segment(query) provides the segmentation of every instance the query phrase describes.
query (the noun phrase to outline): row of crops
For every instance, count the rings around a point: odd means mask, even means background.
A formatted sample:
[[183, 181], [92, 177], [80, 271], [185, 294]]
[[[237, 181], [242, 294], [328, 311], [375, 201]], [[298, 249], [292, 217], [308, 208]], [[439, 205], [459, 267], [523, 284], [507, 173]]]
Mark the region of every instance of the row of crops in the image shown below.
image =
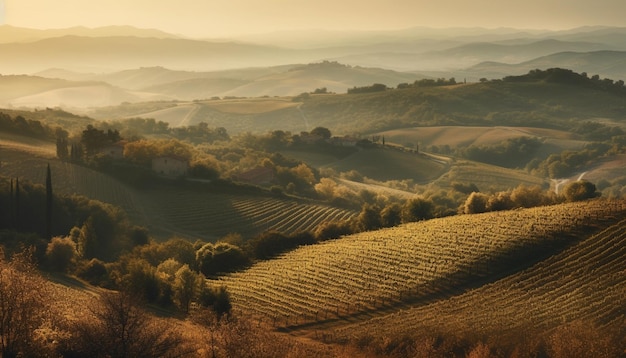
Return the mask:
[[444, 333], [467, 333], [471, 331], [485, 335], [491, 335], [497, 332], [500, 337], [507, 334], [514, 335], [529, 327], [541, 331], [548, 330], [566, 322], [580, 321], [599, 328], [624, 327], [626, 315], [626, 220], [608, 228], [596, 235], [591, 236], [557, 255], [541, 262], [528, 269], [462, 295], [428, 305], [414, 308], [354, 325], [338, 328], [334, 334], [339, 337], [349, 337], [375, 333], [380, 336], [395, 336], [416, 328], [435, 329]]
[[349, 210], [323, 205], [299, 202], [295, 200], [247, 195], [223, 194], [171, 187], [161, 187], [157, 189], [146, 190], [141, 192], [152, 219], [160, 225], [182, 232], [207, 239], [215, 239], [235, 232], [247, 237], [253, 236], [267, 230], [275, 230], [288, 234], [304, 231], [313, 231], [321, 222], [343, 220], [354, 217], [357, 213]]
[[569, 203], [555, 206], [436, 219], [373, 232], [357, 234], [334, 241], [298, 249], [277, 259], [258, 263], [248, 270], [225, 277], [219, 283], [228, 286], [235, 309], [268, 321], [277, 326], [291, 326], [368, 314], [400, 304], [423, 304], [459, 294], [475, 285], [494, 281], [506, 274], [526, 267], [544, 257], [528, 255], [529, 252], [552, 252], [556, 249], [561, 249], [577, 239], [571, 236], [580, 230], [590, 230], [614, 222], [626, 212], [626, 202], [597, 200], [583, 203]]

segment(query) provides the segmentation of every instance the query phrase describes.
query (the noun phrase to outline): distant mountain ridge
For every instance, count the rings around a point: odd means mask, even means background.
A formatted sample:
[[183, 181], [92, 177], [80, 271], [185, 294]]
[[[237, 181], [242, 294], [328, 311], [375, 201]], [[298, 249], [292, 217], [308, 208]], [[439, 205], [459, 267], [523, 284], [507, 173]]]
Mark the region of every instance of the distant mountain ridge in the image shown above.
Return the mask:
[[44, 39], [57, 37], [70, 36], [97, 37], [124, 36], [129, 36], [149, 38], [183, 38], [183, 37], [155, 29], [142, 29], [130, 26], [110, 26], [94, 28], [89, 28], [80, 26], [76, 27], [44, 30], [18, 27], [7, 25], [0, 25], [0, 43], [11, 43], [32, 42]]
[[434, 29], [421, 27], [394, 31], [339, 32], [335, 31], [318, 31], [271, 34], [225, 39], [192, 39], [151, 29], [139, 29], [127, 26], [115, 26], [91, 29], [81, 28], [42, 30], [24, 29], [0, 25], [0, 53], [11, 54], [0, 59], [0, 70], [4, 74], [36, 73], [51, 68], [59, 68], [72, 71], [100, 73], [118, 71], [131, 68], [160, 66], [184, 71], [208, 71], [249, 67], [266, 67], [296, 63], [305, 63], [334, 60], [354, 66], [377, 67], [402, 71], [451, 71], [470, 67], [485, 61], [517, 63], [564, 51], [586, 52], [604, 50], [626, 51], [626, 28], [608, 27], [593, 27], [559, 31], [469, 28]]
[[[147, 67], [104, 74], [79, 73], [57, 69], [46, 70], [40, 73], [54, 78], [47, 78], [36, 76], [0, 76], [0, 104], [13, 106], [46, 107], [64, 106], [74, 108], [82, 108], [96, 106], [114, 106], [124, 102], [138, 102], [146, 100], [192, 100], [226, 96], [251, 97], [266, 96], [290, 96], [325, 88], [327, 92], [345, 93], [348, 88], [378, 83], [393, 87], [402, 82], [411, 82], [424, 77], [415, 74], [399, 72], [377, 68], [356, 67], [330, 62], [324, 62], [305, 65], [292, 65], [224, 71], [208, 72], [178, 71], [160, 67]], [[15, 90], [17, 83], [21, 80], [19, 90]], [[90, 93], [96, 98], [89, 98]]]

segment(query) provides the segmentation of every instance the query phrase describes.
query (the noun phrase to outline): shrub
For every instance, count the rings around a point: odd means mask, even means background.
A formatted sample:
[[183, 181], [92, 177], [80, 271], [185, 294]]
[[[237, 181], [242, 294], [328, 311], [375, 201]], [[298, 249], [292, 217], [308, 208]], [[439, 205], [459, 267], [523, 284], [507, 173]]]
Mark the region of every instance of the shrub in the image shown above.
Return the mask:
[[55, 237], [49, 243], [46, 250], [46, 262], [51, 270], [62, 272], [67, 272], [68, 269], [73, 266], [78, 253], [76, 243], [69, 237], [61, 238], [63, 237]]
[[571, 202], [575, 201], [579, 201], [589, 199], [598, 196], [596, 192], [596, 186], [592, 183], [585, 180], [581, 180], [569, 183], [565, 187], [563, 191], [563, 195], [565, 196], [566, 200]]
[[199, 271], [208, 277], [221, 273], [231, 272], [241, 268], [249, 264], [249, 259], [239, 247], [225, 242], [219, 242], [215, 244], [208, 243], [201, 247], [196, 253], [196, 262], [199, 268]]
[[322, 241], [330, 239], [335, 239], [339, 238], [344, 235], [353, 234], [353, 229], [351, 223], [347, 221], [336, 221], [332, 222], [326, 222], [322, 223], [317, 227], [315, 232], [315, 236], [318, 241]]
[[138, 302], [131, 294], [124, 292], [102, 292], [96, 306], [91, 308], [91, 319], [82, 320], [70, 328], [71, 334], [67, 339], [60, 342], [58, 346], [59, 354], [63, 356], [90, 357], [148, 357], [181, 356], [183, 344], [182, 334], [170, 324], [163, 320], [153, 318], [140, 307]]
[[488, 195], [476, 192], [472, 192], [468, 197], [463, 207], [463, 211], [465, 214], [469, 214], [482, 213], [487, 211], [487, 203], [489, 199]]
[[415, 198], [417, 199], [412, 199], [406, 202], [402, 208], [401, 216], [404, 223], [430, 219], [433, 218], [434, 206], [432, 201], [420, 198]]
[[100, 260], [96, 259], [91, 259], [91, 260], [79, 266], [76, 271], [77, 276], [85, 280], [93, 285], [102, 285], [108, 278], [108, 271], [106, 266], [104, 262]]

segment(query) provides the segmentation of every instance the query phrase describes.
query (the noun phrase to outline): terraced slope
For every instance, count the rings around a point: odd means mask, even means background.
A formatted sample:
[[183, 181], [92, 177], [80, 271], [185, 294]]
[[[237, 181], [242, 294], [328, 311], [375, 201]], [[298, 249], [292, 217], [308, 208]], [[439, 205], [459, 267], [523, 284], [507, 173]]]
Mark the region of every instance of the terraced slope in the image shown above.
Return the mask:
[[407, 310], [354, 325], [338, 328], [334, 334], [339, 337], [349, 337], [360, 336], [375, 332], [377, 336], [401, 336], [417, 328], [432, 329], [445, 334], [475, 334], [489, 336], [497, 333], [498, 337], [518, 334], [528, 327], [543, 332], [567, 322], [579, 321], [598, 327], [624, 327], [626, 320], [626, 219], [599, 233], [581, 241], [568, 249], [535, 265], [528, 269], [462, 295], [428, 305]]
[[362, 320], [372, 315], [388, 313], [408, 304], [418, 306], [460, 294], [467, 290], [496, 280], [539, 261], [577, 241], [576, 235], [591, 231], [615, 221], [626, 213], [626, 202], [597, 200], [583, 203], [573, 203], [547, 207], [436, 219], [373, 232], [359, 234], [313, 246], [300, 248], [277, 259], [258, 263], [248, 270], [225, 277], [221, 282], [228, 287], [235, 309], [269, 321], [275, 325], [293, 328], [343, 319]]
[[304, 231], [313, 231], [321, 222], [344, 220], [359, 215], [355, 211], [290, 199], [248, 195], [224, 194], [179, 188], [166, 186], [139, 192], [146, 205], [146, 211], [151, 218], [153, 229], [205, 239], [216, 239], [231, 233], [238, 233], [246, 237], [253, 236], [267, 230], [275, 230], [288, 234]]

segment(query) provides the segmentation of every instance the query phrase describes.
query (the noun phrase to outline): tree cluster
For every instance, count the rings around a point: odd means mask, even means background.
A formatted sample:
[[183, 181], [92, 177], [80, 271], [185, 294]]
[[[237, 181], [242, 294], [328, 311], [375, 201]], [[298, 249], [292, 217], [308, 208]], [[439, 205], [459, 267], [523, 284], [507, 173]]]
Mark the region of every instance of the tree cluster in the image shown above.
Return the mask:
[[0, 131], [18, 134], [24, 136], [32, 137], [47, 140], [53, 140], [56, 136], [58, 130], [64, 131], [59, 127], [52, 127], [45, 124], [38, 120], [26, 119], [23, 116], [19, 115], [12, 117], [8, 114], [0, 112]]
[[347, 90], [348, 95], [349, 94], [356, 94], [369, 93], [382, 92], [387, 90], [388, 88], [385, 84], [381, 84], [377, 83], [369, 86], [356, 87], [356, 86]]

